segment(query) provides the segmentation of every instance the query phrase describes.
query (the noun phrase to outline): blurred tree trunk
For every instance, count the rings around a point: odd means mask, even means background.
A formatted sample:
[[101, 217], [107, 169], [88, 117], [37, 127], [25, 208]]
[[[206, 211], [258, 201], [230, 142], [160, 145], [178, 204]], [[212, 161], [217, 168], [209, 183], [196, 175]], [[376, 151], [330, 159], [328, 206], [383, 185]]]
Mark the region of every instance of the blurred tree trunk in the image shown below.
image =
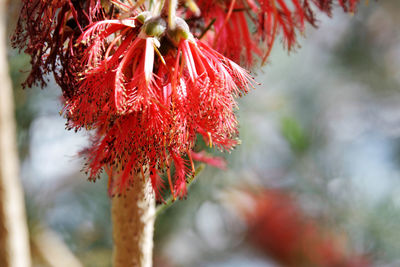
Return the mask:
[[82, 263], [79, 260], [71, 251], [61, 238], [60, 238], [56, 232], [44, 225], [38, 224], [34, 226], [34, 230], [31, 232], [31, 239], [32, 255], [34, 260], [39, 258], [39, 265], [44, 264], [44, 266], [53, 267], [83, 267]]
[[6, 16], [6, 0], [0, 0], [0, 79], [1, 83], [0, 88], [0, 267], [26, 267], [31, 266], [28, 234], [22, 188], [19, 179], [19, 167], [15, 136], [16, 132], [15, 127], [13, 99], [11, 82], [9, 77], [6, 53]]
[[113, 197], [112, 202], [113, 238], [114, 243], [113, 262], [113, 267], [152, 267], [153, 238], [155, 215], [155, 200], [154, 193], [148, 176], [145, 182], [141, 174], [133, 179], [134, 182], [132, 188], [127, 192], [125, 196]]

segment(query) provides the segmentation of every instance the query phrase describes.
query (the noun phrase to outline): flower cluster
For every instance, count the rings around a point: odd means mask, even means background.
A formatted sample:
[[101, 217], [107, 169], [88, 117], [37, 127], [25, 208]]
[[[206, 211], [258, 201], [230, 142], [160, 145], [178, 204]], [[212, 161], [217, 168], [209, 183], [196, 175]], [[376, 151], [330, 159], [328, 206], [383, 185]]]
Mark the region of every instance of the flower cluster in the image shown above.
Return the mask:
[[[253, 78], [238, 64], [244, 64], [249, 67], [255, 64], [254, 55], [262, 62], [267, 58], [277, 35], [282, 32], [284, 44], [290, 49], [295, 46], [297, 32], [303, 31], [306, 22], [315, 25], [315, 16], [311, 4], [317, 9], [329, 14], [333, 0], [220, 0], [216, 1], [198, 0], [187, 0], [179, 2], [175, 0], [102, 1], [98, 0], [24, 0], [20, 19], [12, 44], [31, 55], [32, 70], [25, 84], [29, 86], [46, 84], [43, 75], [52, 72], [62, 89], [65, 103], [64, 110], [68, 128], [78, 130], [84, 128], [95, 132], [91, 146], [86, 150], [87, 160], [86, 169], [91, 180], [95, 180], [103, 169], [110, 175], [110, 194], [123, 194], [138, 174], [149, 174], [156, 195], [160, 198], [165, 186], [162, 176], [167, 177], [169, 188], [174, 197], [186, 196], [186, 178], [194, 173], [193, 159], [220, 166], [224, 165], [219, 161], [193, 151], [197, 138], [201, 136], [208, 145], [224, 150], [231, 150], [238, 142], [237, 121], [234, 112], [236, 105], [235, 98], [248, 92], [254, 85]], [[337, 0], [346, 11], [354, 11], [357, 0]]]
[[[91, 177], [95, 177], [104, 165], [122, 174], [113, 176], [112, 189], [121, 194], [128, 186], [133, 173], [145, 172], [144, 166], [148, 167], [155, 191], [162, 189], [162, 182], [157, 173], [166, 168], [171, 184], [171, 191], [180, 196], [185, 195], [186, 175], [193, 171], [187, 167], [186, 156], [189, 160], [198, 133], [209, 143], [228, 150], [236, 144], [237, 123], [233, 111], [235, 105], [234, 96], [242, 92], [247, 92], [251, 82], [251, 78], [244, 69], [193, 37], [184, 21], [177, 17], [175, 29], [170, 29], [162, 18], [143, 12], [132, 18], [99, 21], [86, 29], [79, 41], [85, 43], [86, 47], [82, 61], [86, 68], [85, 72], [81, 73], [81, 82], [74, 95], [66, 101], [65, 110], [69, 127], [76, 128], [97, 129], [98, 135], [89, 151], [89, 162], [88, 169]], [[175, 177], [173, 182], [169, 172], [173, 162], [175, 170]]]

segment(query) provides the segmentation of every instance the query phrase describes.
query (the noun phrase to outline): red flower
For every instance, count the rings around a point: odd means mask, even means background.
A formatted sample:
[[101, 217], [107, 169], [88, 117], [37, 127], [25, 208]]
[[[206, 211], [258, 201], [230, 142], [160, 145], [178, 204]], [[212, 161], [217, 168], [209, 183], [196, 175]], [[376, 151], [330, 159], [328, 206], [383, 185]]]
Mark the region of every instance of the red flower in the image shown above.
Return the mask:
[[320, 226], [316, 220], [311, 218], [302, 212], [300, 207], [285, 192], [274, 190], [263, 190], [257, 194], [251, 193], [242, 196], [246, 196], [246, 206], [243, 202], [238, 202], [238, 207], [245, 217], [248, 227], [248, 233], [249, 241], [260, 250], [276, 261], [284, 266], [324, 266], [365, 267], [371, 265], [367, 257], [354, 252], [350, 249], [347, 238], [343, 233], [335, 233]]
[[253, 64], [253, 53], [256, 53], [260, 57], [262, 53], [258, 46], [258, 42], [259, 38], [252, 34], [250, 31], [245, 12], [239, 12], [233, 10], [240, 10], [244, 11], [248, 8], [247, 4], [240, 1], [221, 1], [216, 3], [212, 1], [201, 0], [197, 2], [199, 5], [205, 25], [212, 25], [214, 27], [214, 31], [208, 31], [205, 36], [207, 41], [212, 44], [215, 49], [236, 62], [243, 62], [249, 66]]
[[[123, 193], [129, 186], [134, 173], [143, 173], [149, 170], [154, 189], [159, 197], [164, 186], [159, 174], [165, 170], [173, 195], [183, 197], [186, 193], [186, 176], [193, 174], [191, 152], [196, 142], [196, 134], [201, 134], [207, 143], [229, 151], [237, 142], [237, 121], [234, 114], [235, 103], [234, 96], [248, 92], [252, 79], [246, 71], [192, 36], [183, 20], [177, 18], [177, 28], [165, 34], [165, 22], [158, 17], [152, 17], [147, 12], [133, 19], [119, 20], [108, 20], [95, 23], [86, 29], [80, 39], [87, 45], [83, 63], [89, 68], [82, 75], [79, 88], [75, 95], [66, 102], [65, 112], [71, 128], [80, 128], [97, 129], [97, 135], [88, 151], [88, 173], [93, 180], [104, 167], [118, 174], [111, 177], [111, 193]], [[171, 177], [170, 170], [173, 164], [176, 176]]]
[[74, 43], [81, 33], [82, 28], [88, 24], [100, 19], [105, 15], [101, 7], [100, 0], [79, 1], [65, 0], [24, 0], [17, 27], [12, 39], [12, 46], [20, 49], [31, 56], [32, 71], [23, 85], [30, 87], [36, 84], [42, 86], [46, 85], [45, 75], [51, 72], [53, 72], [57, 82], [62, 88], [66, 95], [70, 95], [75, 83], [75, 73], [79, 67], [78, 56], [81, 52], [80, 47], [75, 47]]
[[[205, 25], [212, 25], [215, 31], [208, 31], [205, 35], [208, 41], [213, 44], [215, 49], [237, 62], [242, 62], [250, 67], [253, 63], [253, 58], [252, 54], [262, 55], [264, 50], [263, 63], [267, 58], [278, 34], [281, 33], [285, 47], [289, 50], [295, 48], [298, 33], [302, 33], [306, 22], [316, 27], [316, 21], [314, 11], [311, 6], [310, 0], [228, 0], [218, 1], [198, 0], [197, 2], [200, 8]], [[321, 11], [330, 14], [333, 0], [311, 0]], [[344, 11], [354, 12], [357, 4], [360, 0], [337, 0], [338, 4], [343, 7]], [[256, 32], [251, 33], [250, 28], [255, 28]]]

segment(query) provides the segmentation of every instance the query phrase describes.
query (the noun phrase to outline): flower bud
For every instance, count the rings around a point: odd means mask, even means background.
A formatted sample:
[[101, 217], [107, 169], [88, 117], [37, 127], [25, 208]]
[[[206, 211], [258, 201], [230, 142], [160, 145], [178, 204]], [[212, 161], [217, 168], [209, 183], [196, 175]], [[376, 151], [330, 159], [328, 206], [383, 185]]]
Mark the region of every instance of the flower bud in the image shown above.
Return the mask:
[[144, 32], [148, 37], [161, 37], [161, 35], [165, 32], [166, 28], [166, 22], [162, 19], [159, 17], [155, 17], [157, 18], [151, 18], [146, 20], [143, 26]]
[[150, 11], [146, 11], [142, 12], [135, 17], [136, 19], [137, 20], [143, 24], [149, 19], [153, 16], [152, 15]]
[[185, 20], [179, 17], [176, 17], [175, 22], [175, 27], [173, 30], [169, 29], [168, 34], [169, 38], [170, 37], [177, 45], [181, 39], [189, 39], [193, 38], [193, 36], [190, 31], [190, 29], [188, 25]]

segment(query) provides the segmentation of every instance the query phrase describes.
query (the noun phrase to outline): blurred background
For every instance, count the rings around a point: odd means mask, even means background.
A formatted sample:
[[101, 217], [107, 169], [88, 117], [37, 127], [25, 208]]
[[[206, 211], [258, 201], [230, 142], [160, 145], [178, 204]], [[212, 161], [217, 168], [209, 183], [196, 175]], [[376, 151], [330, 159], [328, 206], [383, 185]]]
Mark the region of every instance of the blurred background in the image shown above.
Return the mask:
[[[154, 260], [156, 266], [202, 266], [207, 267], [242, 266], [400, 266], [400, 15], [400, 1], [387, 0], [366, 4], [363, 0], [356, 15], [347, 15], [337, 8], [331, 17], [319, 16], [319, 29], [307, 28], [297, 50], [288, 55], [279, 42], [275, 45], [268, 64], [254, 74], [261, 85], [239, 101], [240, 138], [243, 143], [230, 154], [214, 153], [227, 159], [228, 170], [219, 170], [207, 166], [191, 187], [187, 199], [175, 203], [158, 216], [156, 224]], [[88, 143], [88, 133], [65, 130], [65, 120], [61, 115], [60, 91], [49, 76], [49, 87], [22, 90], [20, 85], [29, 69], [29, 58], [10, 48], [8, 52], [10, 71], [14, 87], [19, 152], [34, 266], [57, 266], [61, 262], [69, 262], [69, 266], [110, 266], [112, 249], [110, 205], [107, 193], [106, 177], [93, 184], [80, 171], [84, 162], [77, 155]], [[18, 10], [11, 0], [10, 15]], [[11, 16], [9, 26], [12, 33], [15, 16]]]

